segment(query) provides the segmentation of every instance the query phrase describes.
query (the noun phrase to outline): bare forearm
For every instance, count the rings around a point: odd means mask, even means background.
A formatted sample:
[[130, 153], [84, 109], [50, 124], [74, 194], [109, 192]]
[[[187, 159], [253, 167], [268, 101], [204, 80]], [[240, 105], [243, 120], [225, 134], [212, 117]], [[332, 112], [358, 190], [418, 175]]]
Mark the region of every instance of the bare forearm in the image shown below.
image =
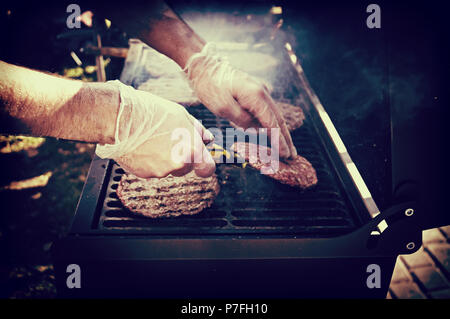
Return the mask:
[[138, 38], [160, 52], [171, 58], [183, 68], [189, 58], [195, 53], [200, 52], [205, 44], [205, 41], [198, 35], [177, 15], [166, 5], [164, 1], [151, 1], [143, 5], [132, 5], [128, 3], [119, 3], [109, 7], [108, 11], [104, 11], [111, 19], [121, 27], [130, 35]]
[[[15, 123], [15, 133], [31, 134], [37, 136], [49, 136], [67, 139], [99, 143], [113, 143], [116, 117], [119, 104], [119, 93], [115, 88], [101, 83], [85, 83], [61, 78], [5, 63], [0, 60], [0, 101], [1, 117], [3, 122], [8, 121]], [[2, 125], [2, 133], [12, 133], [3, 130], [10, 125]]]

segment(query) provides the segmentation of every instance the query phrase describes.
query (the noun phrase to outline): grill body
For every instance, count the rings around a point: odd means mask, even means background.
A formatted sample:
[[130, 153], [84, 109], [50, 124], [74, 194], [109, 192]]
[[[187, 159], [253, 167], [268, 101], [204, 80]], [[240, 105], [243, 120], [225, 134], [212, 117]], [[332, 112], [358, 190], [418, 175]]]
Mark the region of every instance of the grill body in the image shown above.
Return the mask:
[[[375, 217], [376, 205], [372, 208], [363, 197], [348, 169], [348, 165], [351, 161], [347, 154], [346, 163], [336, 146], [336, 142], [324, 120], [326, 114], [306, 81], [292, 63], [292, 59], [284, 50], [277, 68], [276, 85], [272, 94], [274, 98], [302, 107], [306, 117], [305, 124], [291, 135], [300, 154], [308, 159], [318, 172], [318, 186], [302, 191], [278, 183], [252, 169], [224, 164], [219, 164], [216, 171], [221, 185], [221, 192], [211, 207], [194, 216], [155, 220], [135, 216], [123, 208], [114, 191], [124, 171], [112, 161], [94, 158], [68, 235], [53, 246], [59, 296], [64, 297], [176, 297], [180, 298], [209, 297], [362, 297], [385, 298], [396, 257], [406, 245], [401, 233], [390, 232], [393, 227], [384, 233], [385, 241], [371, 235], [382, 220], [381, 216]], [[217, 118], [202, 106], [187, 109], [207, 127], [217, 127], [222, 130], [229, 126], [228, 122]], [[70, 275], [66, 268], [73, 263], [80, 266], [81, 288], [68, 288], [66, 280]], [[368, 266], [374, 264], [380, 266], [380, 288], [371, 288], [367, 286]]]

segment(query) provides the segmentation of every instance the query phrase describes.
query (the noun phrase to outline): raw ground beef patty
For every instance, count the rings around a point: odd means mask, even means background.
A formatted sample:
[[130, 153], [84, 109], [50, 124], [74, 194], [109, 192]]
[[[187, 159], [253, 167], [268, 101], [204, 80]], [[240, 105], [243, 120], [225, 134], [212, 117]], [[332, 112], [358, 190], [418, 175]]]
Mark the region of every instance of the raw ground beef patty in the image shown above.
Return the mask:
[[[316, 185], [318, 181], [315, 169], [308, 160], [301, 156], [297, 155], [294, 159], [290, 159], [285, 161], [278, 161], [278, 170], [270, 174], [264, 174], [284, 184], [305, 189]], [[233, 144], [232, 149], [238, 153], [238, 155], [244, 158], [249, 162], [249, 165], [261, 171], [262, 168], [267, 165], [260, 160], [259, 155], [259, 150], [270, 156], [271, 149], [267, 147], [259, 145], [250, 148], [250, 144], [245, 142], [237, 142]]]
[[152, 218], [163, 217], [173, 217], [183, 215], [193, 215], [198, 213], [204, 209], [210, 207], [220, 190], [219, 183], [215, 174], [207, 178], [200, 178], [192, 171], [184, 176], [178, 177], [170, 175], [163, 178], [157, 178], [143, 179], [129, 173], [125, 173], [122, 177], [117, 190], [117, 194], [123, 205], [129, 210], [137, 214]]

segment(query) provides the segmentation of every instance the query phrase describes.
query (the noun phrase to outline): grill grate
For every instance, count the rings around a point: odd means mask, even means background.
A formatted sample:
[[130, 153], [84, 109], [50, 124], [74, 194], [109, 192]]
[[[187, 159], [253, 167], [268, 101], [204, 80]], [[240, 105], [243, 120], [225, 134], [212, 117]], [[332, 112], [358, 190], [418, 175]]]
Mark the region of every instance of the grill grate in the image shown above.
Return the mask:
[[[345, 195], [336, 183], [337, 176], [328, 159], [325, 151], [310, 121], [307, 117], [302, 127], [293, 132], [292, 138], [300, 153], [310, 161], [317, 171], [318, 183], [314, 188], [302, 191], [279, 183], [251, 168], [243, 168], [236, 165], [219, 164], [216, 171], [221, 186], [221, 190], [212, 207], [208, 208], [196, 215], [154, 219], [134, 215], [123, 207], [116, 194], [118, 183], [124, 171], [116, 164], [111, 162], [109, 179], [96, 228], [112, 232], [145, 233], [164, 235], [203, 234], [228, 235], [265, 234], [322, 237], [334, 236], [352, 231], [358, 226]], [[217, 127], [223, 129], [230, 126], [227, 121], [218, 118], [202, 106], [187, 109], [197, 118], [207, 127]]]

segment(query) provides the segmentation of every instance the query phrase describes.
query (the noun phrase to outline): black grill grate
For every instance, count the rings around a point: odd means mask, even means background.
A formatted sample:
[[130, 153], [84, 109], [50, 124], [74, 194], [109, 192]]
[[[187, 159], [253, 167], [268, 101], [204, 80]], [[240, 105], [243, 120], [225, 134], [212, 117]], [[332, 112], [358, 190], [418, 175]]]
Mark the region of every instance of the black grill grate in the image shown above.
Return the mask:
[[[311, 124], [311, 120], [307, 118], [303, 126], [292, 133], [293, 140], [301, 155], [307, 158], [316, 169], [318, 177], [318, 185], [313, 188], [303, 191], [281, 184], [251, 168], [243, 168], [236, 165], [219, 164], [216, 171], [219, 179], [221, 190], [212, 207], [205, 210], [196, 215], [154, 219], [137, 216], [123, 207], [116, 194], [118, 183], [124, 171], [116, 164], [111, 164], [109, 178], [98, 221], [94, 227], [104, 231], [132, 233], [148, 233], [161, 235], [208, 234], [216, 235], [277, 234], [283, 235], [327, 237], [350, 232], [358, 226], [350, 205], [337, 183], [337, 175], [327, 157], [325, 150]], [[217, 118], [204, 107], [190, 107], [189, 111], [207, 127], [217, 127], [223, 130], [229, 126], [228, 122]]]

